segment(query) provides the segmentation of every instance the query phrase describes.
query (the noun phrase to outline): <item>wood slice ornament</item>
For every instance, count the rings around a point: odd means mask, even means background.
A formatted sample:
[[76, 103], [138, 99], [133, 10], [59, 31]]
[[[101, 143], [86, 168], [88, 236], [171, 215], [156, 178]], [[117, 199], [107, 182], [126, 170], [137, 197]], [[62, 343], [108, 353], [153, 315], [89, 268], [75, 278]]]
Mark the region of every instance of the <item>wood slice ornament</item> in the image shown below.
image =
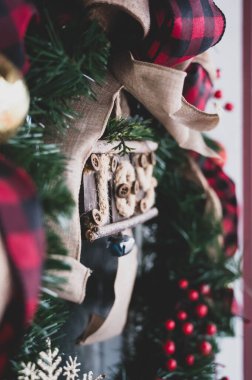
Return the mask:
[[[126, 229], [131, 228], [156, 216], [158, 212], [154, 206], [155, 200], [155, 189], [157, 182], [153, 176], [153, 172], [155, 161], [155, 156], [154, 152], [157, 148], [157, 144], [149, 141], [139, 142], [126, 142], [127, 146], [132, 149], [130, 153], [123, 156], [121, 156], [116, 148], [117, 144], [109, 144], [104, 141], [99, 141], [94, 148], [83, 170], [83, 182], [80, 194], [80, 210], [83, 238], [89, 241], [93, 241], [101, 237], [112, 236], [112, 240]], [[130, 239], [121, 238], [124, 242]]]

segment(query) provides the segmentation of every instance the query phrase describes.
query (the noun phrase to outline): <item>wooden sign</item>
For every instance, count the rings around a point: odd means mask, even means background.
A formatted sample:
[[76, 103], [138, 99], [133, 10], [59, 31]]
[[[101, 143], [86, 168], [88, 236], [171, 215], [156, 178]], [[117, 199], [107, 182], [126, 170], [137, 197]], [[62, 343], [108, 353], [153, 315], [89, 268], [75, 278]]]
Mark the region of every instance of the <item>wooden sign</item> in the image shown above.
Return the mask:
[[154, 206], [155, 202], [155, 189], [157, 182], [153, 175], [153, 171], [155, 163], [155, 154], [154, 152], [157, 148], [157, 144], [149, 141], [139, 142], [126, 142], [126, 144], [131, 150], [129, 154], [121, 156], [115, 148], [118, 144], [109, 144], [104, 141], [99, 141], [94, 148], [83, 170], [83, 181], [80, 196], [80, 217], [82, 228], [83, 238], [87, 240], [92, 241], [102, 237], [114, 235], [128, 228], [133, 227], [150, 219], [156, 216], [158, 212]]

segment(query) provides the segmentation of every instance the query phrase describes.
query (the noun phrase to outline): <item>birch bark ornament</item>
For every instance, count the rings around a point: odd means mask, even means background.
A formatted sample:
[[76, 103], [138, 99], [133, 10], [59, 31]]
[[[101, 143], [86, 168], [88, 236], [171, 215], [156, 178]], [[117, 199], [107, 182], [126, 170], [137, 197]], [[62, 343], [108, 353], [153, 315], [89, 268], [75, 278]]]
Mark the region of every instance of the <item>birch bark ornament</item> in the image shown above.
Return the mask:
[[[116, 144], [106, 144], [106, 142], [100, 141], [95, 146], [86, 166], [83, 172], [83, 194], [80, 195], [81, 207], [81, 219], [83, 236], [85, 240], [93, 241], [99, 238], [117, 234], [126, 229], [148, 220], [157, 215], [157, 209], [153, 207], [155, 202], [155, 187], [157, 183], [153, 176], [154, 160], [153, 156], [158, 144], [151, 142], [126, 142], [127, 146], [133, 149], [131, 153], [121, 157], [115, 149]], [[118, 246], [118, 256], [124, 255], [121, 252], [129, 252], [128, 246], [132, 245], [131, 240], [122, 235], [117, 236], [117, 242], [121, 247]], [[113, 246], [117, 243], [114, 235], [111, 241]]]
[[14, 134], [23, 121], [28, 111], [29, 107], [29, 94], [21, 74], [15, 66], [11, 63], [2, 55], [0, 55], [0, 143], [2, 143]]

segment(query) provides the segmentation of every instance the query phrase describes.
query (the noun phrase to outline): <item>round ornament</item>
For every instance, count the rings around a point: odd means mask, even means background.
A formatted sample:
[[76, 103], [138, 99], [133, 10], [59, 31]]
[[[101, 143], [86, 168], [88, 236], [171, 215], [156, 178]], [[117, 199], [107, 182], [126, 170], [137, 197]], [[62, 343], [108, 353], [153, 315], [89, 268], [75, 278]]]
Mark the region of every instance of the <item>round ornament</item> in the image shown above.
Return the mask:
[[165, 343], [164, 348], [164, 352], [165, 350], [166, 354], [170, 355], [174, 354], [174, 353], [176, 349], [175, 343], [173, 341], [169, 340]]
[[196, 306], [196, 313], [199, 318], [204, 318], [208, 313], [208, 307], [204, 304], [200, 304]]
[[228, 102], [228, 104], [227, 102], [224, 106], [224, 109], [227, 111], [231, 111], [235, 108], [234, 107], [233, 103]]
[[207, 284], [201, 284], [199, 290], [202, 295], [209, 295], [211, 291], [211, 289], [209, 285]]
[[188, 366], [193, 366], [195, 362], [195, 356], [191, 354], [190, 354], [186, 356], [185, 361]]
[[203, 356], [207, 356], [211, 354], [212, 352], [212, 345], [207, 341], [203, 341], [200, 345], [200, 351]]
[[188, 281], [189, 280], [184, 279], [180, 279], [178, 284], [180, 289], [187, 289], [189, 284]]
[[187, 319], [188, 316], [186, 312], [182, 310], [180, 310], [177, 314], [177, 318], [182, 321]]
[[171, 331], [175, 329], [176, 324], [174, 320], [169, 319], [169, 321], [168, 319], [165, 323], [165, 326], [168, 331]]
[[193, 301], [197, 301], [199, 299], [199, 295], [198, 291], [194, 290], [190, 290], [188, 293], [188, 296], [189, 300]]
[[209, 335], [211, 336], [216, 334], [217, 332], [217, 328], [215, 324], [208, 324], [206, 328], [206, 332], [208, 336]]
[[21, 74], [15, 67], [12, 63], [7, 60], [4, 56], [0, 55], [0, 143], [4, 142], [10, 137], [15, 134], [18, 128], [22, 123], [27, 114], [29, 107], [29, 95], [28, 91]]
[[176, 370], [177, 366], [177, 361], [174, 359], [169, 359], [166, 364], [167, 368], [169, 371], [173, 371]]
[[188, 322], [186, 324], [185, 322], [182, 328], [184, 334], [187, 335], [191, 335], [193, 333], [194, 329], [194, 327], [192, 323]]

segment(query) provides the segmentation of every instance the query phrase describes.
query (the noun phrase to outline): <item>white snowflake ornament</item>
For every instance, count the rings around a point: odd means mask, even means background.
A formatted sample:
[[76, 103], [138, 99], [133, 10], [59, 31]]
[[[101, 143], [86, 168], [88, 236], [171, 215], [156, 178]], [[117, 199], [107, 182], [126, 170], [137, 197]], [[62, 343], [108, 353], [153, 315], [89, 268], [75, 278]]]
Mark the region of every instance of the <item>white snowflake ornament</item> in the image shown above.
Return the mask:
[[39, 380], [35, 363], [28, 362], [27, 364], [26, 364], [22, 362], [21, 365], [22, 369], [19, 370], [19, 373], [18, 380]]
[[78, 372], [81, 370], [76, 367], [80, 366], [80, 363], [77, 363], [77, 357], [74, 358], [74, 361], [70, 355], [69, 357], [69, 361], [66, 361], [66, 366], [65, 366], [62, 368], [66, 371], [62, 374], [65, 376], [66, 376], [66, 380], [75, 380], [77, 377], [78, 379]]

